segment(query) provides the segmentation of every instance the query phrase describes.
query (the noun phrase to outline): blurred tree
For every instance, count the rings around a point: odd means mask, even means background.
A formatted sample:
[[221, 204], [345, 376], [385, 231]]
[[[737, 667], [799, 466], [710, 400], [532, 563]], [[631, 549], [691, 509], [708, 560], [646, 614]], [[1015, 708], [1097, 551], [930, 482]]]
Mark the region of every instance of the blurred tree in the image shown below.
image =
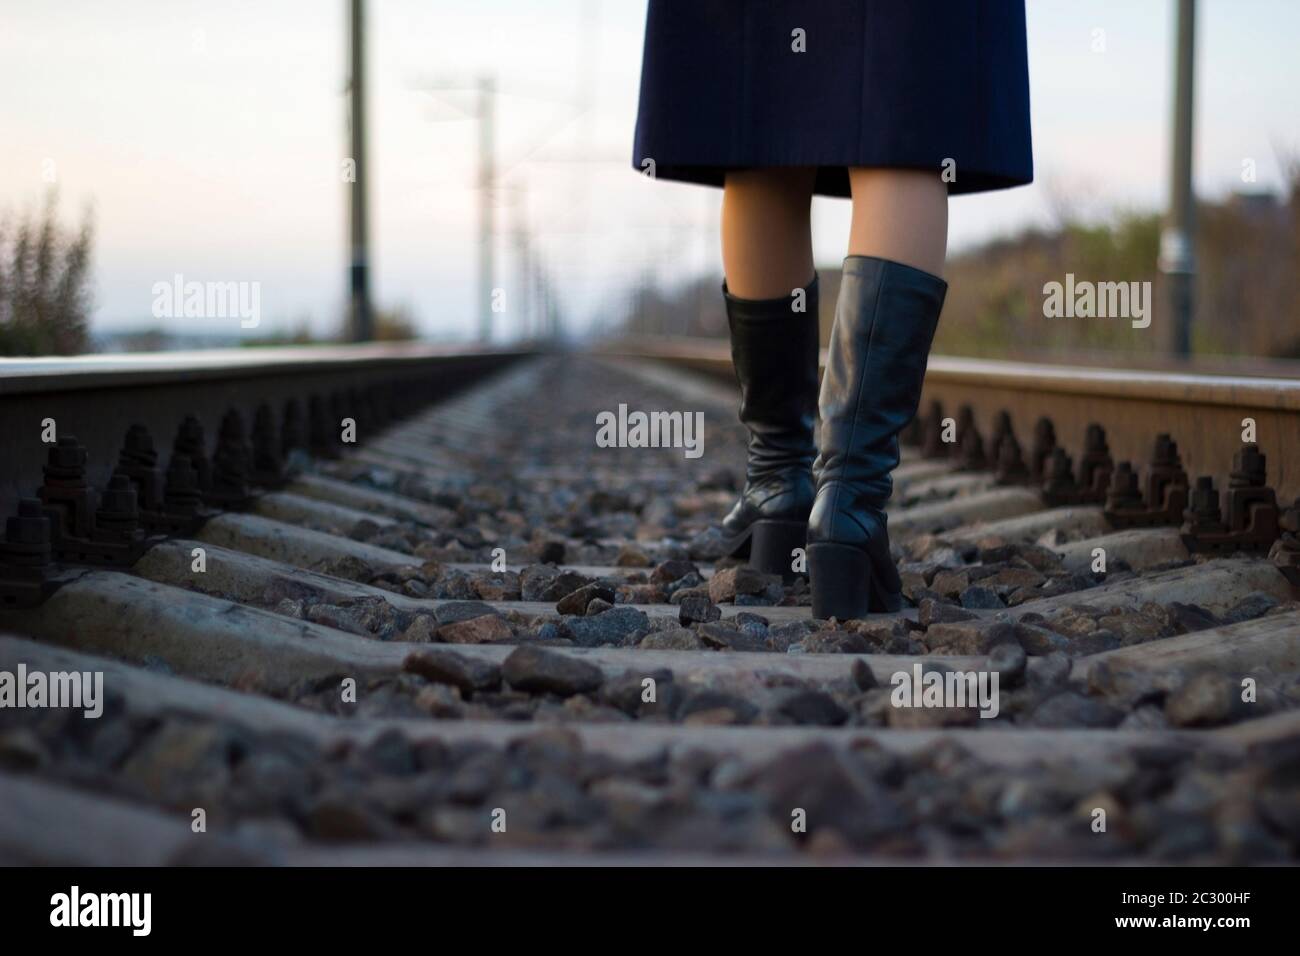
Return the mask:
[[271, 346], [319, 344], [322, 340], [317, 338], [312, 331], [309, 315], [300, 315], [288, 329], [274, 332], [258, 337], [242, 338], [239, 343], [241, 347], [250, 348]]
[[57, 193], [49, 192], [40, 216], [0, 221], [0, 355], [76, 354], [86, 350], [88, 343], [89, 316], [92, 300], [89, 284], [93, 226], [88, 212], [77, 232], [68, 231], [56, 221]]
[[374, 333], [376, 341], [402, 341], [411, 340], [417, 337], [414, 319], [407, 308], [402, 305], [394, 308], [377, 310], [374, 319]]
[[[1167, 341], [1156, 329], [1164, 320], [1157, 267], [1161, 218], [1156, 212], [1118, 210], [1104, 223], [1082, 224], [1065, 196], [1056, 196], [1056, 224], [991, 241], [950, 258], [945, 273], [949, 288], [934, 347], [939, 354], [1036, 358], [1046, 353], [1067, 361], [1087, 356], [1142, 355], [1158, 357]], [[1281, 193], [1243, 192], [1198, 207], [1197, 263], [1193, 349], [1198, 354], [1300, 359], [1300, 155], [1279, 157], [1286, 176]], [[658, 337], [695, 336], [726, 337], [726, 324], [715, 276], [664, 289], [646, 278], [627, 301], [625, 327], [630, 333]], [[1152, 282], [1153, 327], [1135, 329], [1128, 320], [1046, 318], [1044, 285], [1063, 282], [1070, 272], [1079, 280], [1098, 282]], [[839, 283], [839, 269], [820, 268], [822, 341], [827, 342]]]
[[[415, 322], [408, 309], [404, 305], [392, 308], [374, 309], [372, 316], [374, 332], [374, 341], [405, 341], [417, 338]], [[339, 330], [332, 338], [339, 341], [347, 342], [352, 341], [350, 319], [346, 314], [340, 321]]]

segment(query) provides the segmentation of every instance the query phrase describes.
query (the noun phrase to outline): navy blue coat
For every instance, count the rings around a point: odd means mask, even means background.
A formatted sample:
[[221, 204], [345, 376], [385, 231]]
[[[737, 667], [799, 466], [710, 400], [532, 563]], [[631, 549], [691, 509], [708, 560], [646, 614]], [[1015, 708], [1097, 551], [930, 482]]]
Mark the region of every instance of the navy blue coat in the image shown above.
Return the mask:
[[1032, 180], [1024, 0], [649, 0], [633, 165], [643, 171], [652, 159], [656, 178], [720, 185], [727, 169], [772, 166], [818, 166], [817, 193], [848, 196], [847, 166], [900, 167], [942, 171], [949, 160], [951, 194], [1018, 186]]

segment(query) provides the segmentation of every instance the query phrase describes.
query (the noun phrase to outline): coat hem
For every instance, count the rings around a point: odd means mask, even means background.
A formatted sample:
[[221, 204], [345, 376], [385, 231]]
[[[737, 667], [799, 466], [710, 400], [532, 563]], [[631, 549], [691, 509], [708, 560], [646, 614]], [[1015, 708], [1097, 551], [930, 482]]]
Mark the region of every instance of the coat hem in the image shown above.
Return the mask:
[[[722, 188], [727, 172], [732, 170], [804, 166], [816, 166], [818, 170], [814, 187], [814, 194], [837, 198], [850, 198], [848, 165], [832, 165], [815, 163], [776, 162], [770, 163], [718, 164], [656, 164], [654, 179]], [[971, 194], [1013, 188], [1030, 184], [1033, 180], [1032, 171], [1026, 174], [973, 170], [959, 166], [957, 179], [949, 184], [949, 195]], [[924, 171], [939, 174], [940, 170], [938, 164], [862, 161], [851, 166]], [[634, 161], [633, 168], [639, 172], [643, 172]]]

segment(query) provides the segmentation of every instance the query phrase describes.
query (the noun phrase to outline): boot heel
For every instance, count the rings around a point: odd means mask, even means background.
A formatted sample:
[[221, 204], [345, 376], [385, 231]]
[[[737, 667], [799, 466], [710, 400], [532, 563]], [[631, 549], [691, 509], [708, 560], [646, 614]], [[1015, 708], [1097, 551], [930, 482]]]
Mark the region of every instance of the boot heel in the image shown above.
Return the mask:
[[807, 551], [812, 593], [812, 616], [817, 619], [827, 619], [834, 617], [841, 621], [864, 618], [869, 612], [873, 579], [869, 557], [865, 552], [853, 547], [828, 543], [810, 545]]
[[786, 581], [792, 580], [796, 575], [792, 568], [794, 557], [793, 550], [805, 548], [807, 525], [804, 521], [789, 521], [759, 520], [753, 526], [749, 564], [754, 568], [765, 573], [778, 574]]

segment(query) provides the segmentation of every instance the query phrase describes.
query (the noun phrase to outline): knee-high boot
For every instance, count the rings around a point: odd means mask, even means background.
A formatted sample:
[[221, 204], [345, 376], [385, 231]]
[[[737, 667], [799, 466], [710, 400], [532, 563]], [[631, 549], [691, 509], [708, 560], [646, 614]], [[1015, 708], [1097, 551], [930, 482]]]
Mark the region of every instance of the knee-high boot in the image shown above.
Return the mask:
[[791, 295], [769, 300], [743, 300], [728, 293], [724, 284], [733, 362], [741, 394], [739, 418], [749, 431], [746, 479], [740, 498], [722, 522], [725, 553], [745, 557], [758, 569], [791, 577], [792, 549], [804, 547], [808, 516], [813, 500], [812, 462], [815, 456], [814, 430], [818, 391], [818, 285], [816, 275], [805, 289], [804, 310], [796, 313]]
[[820, 392], [821, 431], [819, 453], [815, 466], [816, 495], [808, 526], [808, 560], [815, 618], [857, 619], [869, 612], [895, 611], [901, 607], [901, 580], [890, 553], [885, 506], [892, 491], [892, 472], [899, 463], [898, 434], [916, 414], [930, 349], [947, 288], [943, 279], [907, 265], [870, 256], [850, 256], [845, 259], [827, 365]]

